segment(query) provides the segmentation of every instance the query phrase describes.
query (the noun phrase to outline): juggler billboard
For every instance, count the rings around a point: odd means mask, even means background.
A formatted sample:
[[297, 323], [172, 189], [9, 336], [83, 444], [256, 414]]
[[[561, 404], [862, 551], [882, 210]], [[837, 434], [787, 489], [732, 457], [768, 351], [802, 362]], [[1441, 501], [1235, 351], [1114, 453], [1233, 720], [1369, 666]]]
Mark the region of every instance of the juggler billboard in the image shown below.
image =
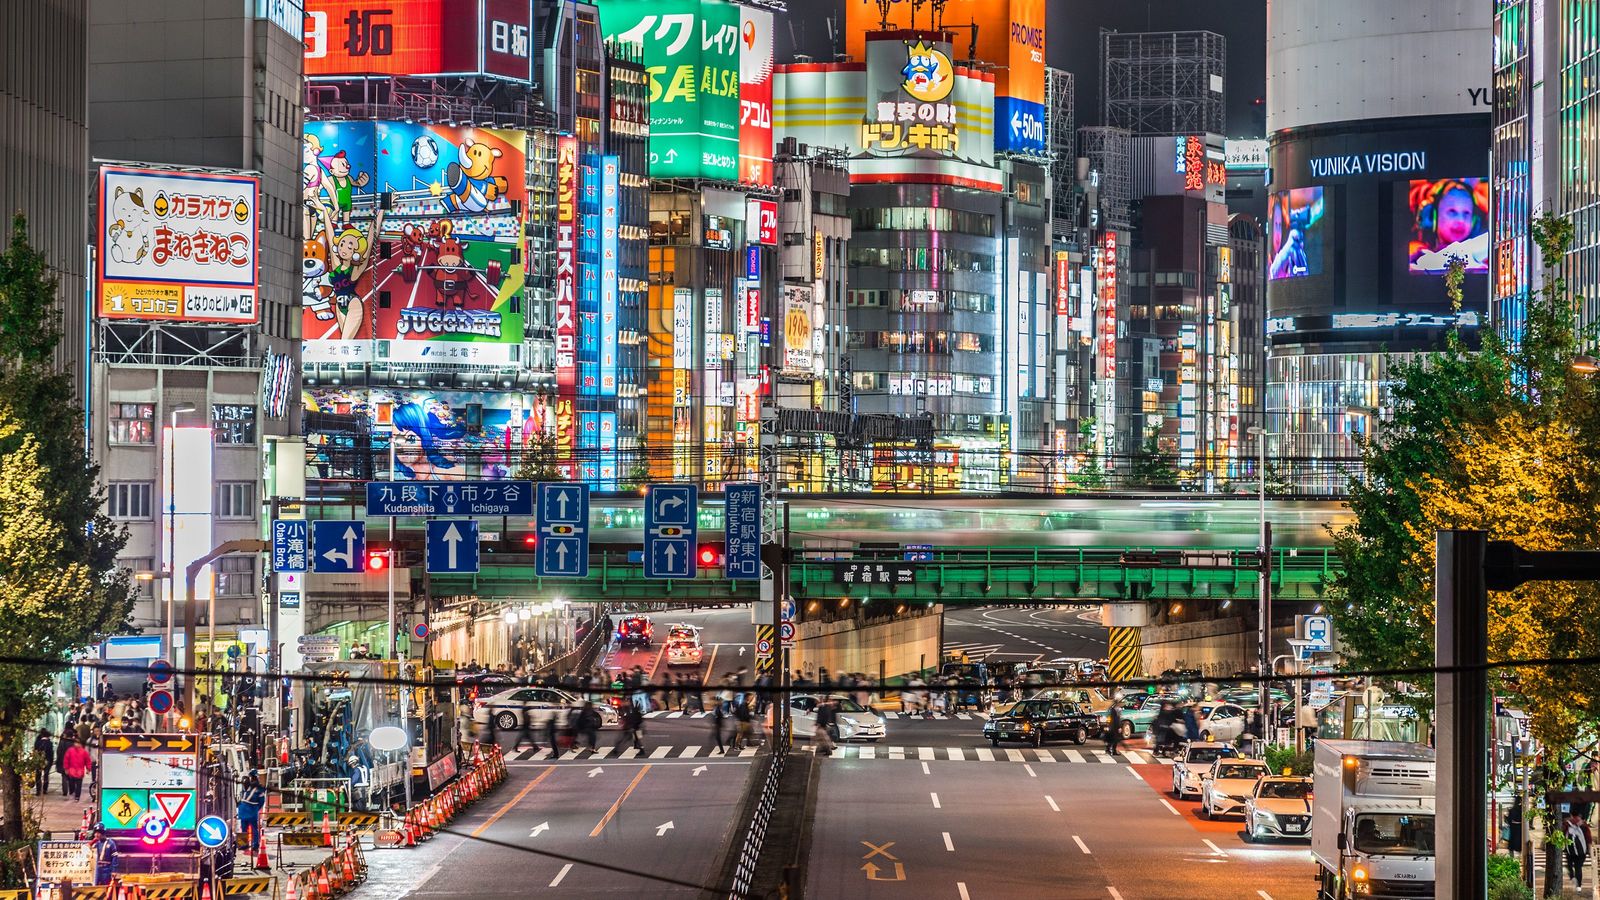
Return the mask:
[[100, 171], [96, 257], [96, 306], [102, 318], [247, 324], [258, 321], [258, 256], [257, 207], [260, 183], [254, 176], [103, 166]]

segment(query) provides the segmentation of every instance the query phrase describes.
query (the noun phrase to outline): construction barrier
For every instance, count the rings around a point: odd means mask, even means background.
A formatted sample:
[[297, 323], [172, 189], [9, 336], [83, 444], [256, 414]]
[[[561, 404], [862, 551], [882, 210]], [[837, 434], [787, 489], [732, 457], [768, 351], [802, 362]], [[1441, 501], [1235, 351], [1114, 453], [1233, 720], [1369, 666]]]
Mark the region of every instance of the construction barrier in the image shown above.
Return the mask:
[[[281, 828], [314, 825], [321, 827], [322, 816], [313, 817], [311, 813], [302, 811], [268, 813], [262, 818], [265, 826]], [[331, 823], [340, 829], [355, 828], [370, 828], [378, 825], [383, 814], [378, 812], [341, 812], [331, 815]]]
[[387, 846], [412, 846], [427, 840], [475, 801], [504, 780], [507, 775], [503, 753], [499, 747], [491, 745], [487, 751], [480, 746], [474, 749], [472, 764], [454, 781], [439, 792], [415, 805], [405, 812], [397, 830], [392, 834], [382, 834], [374, 842]]
[[269, 876], [261, 877], [244, 877], [221, 880], [220, 896], [240, 896], [257, 895], [276, 896], [278, 878]]
[[5, 889], [0, 891], [0, 900], [31, 900], [32, 896], [32, 892], [28, 889]]
[[136, 896], [142, 900], [194, 900], [196, 893], [195, 885], [191, 883], [183, 884], [153, 885], [140, 886], [136, 885], [129, 885], [137, 889]]

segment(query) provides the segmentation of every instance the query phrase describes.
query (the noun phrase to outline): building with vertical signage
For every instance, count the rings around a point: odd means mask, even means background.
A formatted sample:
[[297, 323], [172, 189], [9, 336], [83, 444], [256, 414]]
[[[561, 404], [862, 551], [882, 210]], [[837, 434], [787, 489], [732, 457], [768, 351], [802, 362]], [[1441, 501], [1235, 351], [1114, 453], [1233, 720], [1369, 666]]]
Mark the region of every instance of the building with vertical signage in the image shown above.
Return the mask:
[[1531, 0], [1501, 0], [1494, 7], [1493, 91], [1480, 91], [1473, 99], [1484, 103], [1492, 96], [1492, 198], [1490, 277], [1490, 313], [1501, 334], [1515, 343], [1525, 327], [1528, 296], [1543, 287], [1543, 262], [1530, 237], [1530, 222], [1536, 214], [1564, 215], [1574, 228], [1574, 241], [1566, 259], [1559, 262], [1558, 271], [1577, 300], [1578, 327], [1587, 328], [1600, 321], [1600, 233], [1591, 216], [1600, 198], [1585, 149], [1591, 142], [1582, 133], [1598, 113], [1592, 92], [1573, 88], [1572, 80], [1594, 64], [1597, 21], [1583, 5], [1538, 3]]
[[7, 134], [32, 136], [28, 140], [12, 139], [0, 147], [0, 211], [0, 242], [10, 246], [12, 214], [20, 211], [27, 216], [31, 244], [44, 255], [57, 281], [63, 339], [57, 352], [56, 365], [72, 376], [81, 397], [86, 381], [86, 353], [92, 322], [85, 303], [88, 273], [84, 249], [89, 220], [83, 199], [91, 181], [88, 169], [87, 0], [49, 0], [34, 4], [5, 4], [0, 13], [6, 59], [27, 70], [0, 83], [0, 119]]
[[[302, 11], [297, 3], [156, 2], [135, 8], [113, 0], [88, 3], [89, 154], [98, 162], [87, 238], [93, 249], [92, 411], [90, 437], [107, 486], [109, 511], [130, 533], [121, 564], [134, 572], [141, 594], [133, 615], [136, 626], [164, 626], [167, 594], [183, 597], [183, 570], [190, 561], [229, 539], [262, 537], [271, 496], [301, 494], [305, 454], [299, 442], [298, 336], [301, 299], [301, 106]], [[221, 557], [197, 582], [195, 599], [214, 601], [218, 634], [252, 652], [268, 652], [261, 562], [253, 553]], [[220, 642], [187, 659], [200, 666], [224, 649]], [[197, 614], [204, 623], [212, 604], [202, 604]]]
[[[1491, 6], [1458, 0], [1436, 0], [1399, 6], [1374, 0], [1357, 0], [1334, 7], [1302, 0], [1272, 0], [1268, 21], [1268, 120], [1271, 178], [1266, 233], [1267, 428], [1274, 436], [1267, 453], [1298, 469], [1296, 487], [1309, 490], [1343, 490], [1339, 464], [1358, 454], [1354, 435], [1369, 426], [1370, 411], [1386, 408], [1389, 365], [1411, 353], [1435, 348], [1454, 329], [1471, 345], [1488, 311], [1490, 255], [1489, 109], [1486, 102], [1490, 63]], [[1445, 287], [1450, 258], [1466, 260], [1462, 304], [1455, 309]]]

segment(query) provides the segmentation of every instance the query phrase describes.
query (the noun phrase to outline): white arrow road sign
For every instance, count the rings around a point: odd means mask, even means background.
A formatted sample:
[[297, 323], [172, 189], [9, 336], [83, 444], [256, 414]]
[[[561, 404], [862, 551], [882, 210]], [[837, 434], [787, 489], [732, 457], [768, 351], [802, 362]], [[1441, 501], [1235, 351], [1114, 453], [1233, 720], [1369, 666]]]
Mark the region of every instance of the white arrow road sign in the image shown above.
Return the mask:
[[663, 835], [669, 830], [674, 829], [674, 823], [670, 820], [657, 827], [656, 832], [658, 837]]
[[530, 832], [529, 837], [535, 837], [542, 833], [551, 830], [548, 821], [541, 823], [533, 828]]
[[595, 777], [603, 772], [603, 768], [597, 766], [588, 771], [587, 776], [591, 778]]

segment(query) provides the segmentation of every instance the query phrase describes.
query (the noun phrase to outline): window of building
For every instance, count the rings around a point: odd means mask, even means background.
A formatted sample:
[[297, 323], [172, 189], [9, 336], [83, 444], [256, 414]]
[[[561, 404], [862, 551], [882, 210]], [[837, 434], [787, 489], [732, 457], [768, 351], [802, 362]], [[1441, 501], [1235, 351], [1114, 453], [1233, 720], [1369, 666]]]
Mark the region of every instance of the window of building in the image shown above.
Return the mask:
[[140, 572], [149, 575], [158, 574], [154, 559], [149, 557], [125, 557], [117, 560], [117, 566], [128, 571], [130, 578], [129, 591], [132, 598], [148, 598], [155, 595], [156, 583], [154, 578], [139, 579]]
[[154, 444], [154, 404], [146, 403], [111, 403], [108, 409], [110, 443], [123, 444]]
[[226, 556], [215, 562], [216, 592], [218, 596], [236, 597], [253, 595], [256, 591], [255, 566], [256, 559], [252, 556]]
[[154, 483], [150, 481], [121, 481], [108, 484], [108, 513], [113, 519], [132, 520], [147, 520], [151, 518], [153, 509], [152, 502]]
[[239, 404], [212, 404], [212, 424], [214, 435], [214, 443], [220, 445], [247, 445], [256, 443], [256, 409], [255, 405]]
[[256, 516], [257, 507], [255, 499], [255, 483], [248, 481], [224, 481], [217, 484], [216, 510], [219, 518], [228, 519], [252, 519]]

